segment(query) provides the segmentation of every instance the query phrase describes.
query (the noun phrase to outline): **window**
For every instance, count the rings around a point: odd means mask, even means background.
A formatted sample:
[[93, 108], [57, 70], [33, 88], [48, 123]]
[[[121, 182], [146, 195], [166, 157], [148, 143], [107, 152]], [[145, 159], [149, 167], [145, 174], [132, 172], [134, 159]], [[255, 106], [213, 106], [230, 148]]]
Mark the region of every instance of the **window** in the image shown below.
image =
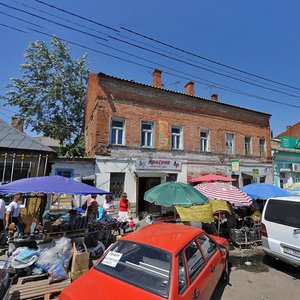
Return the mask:
[[111, 124], [111, 144], [114, 145], [124, 145], [124, 120], [122, 120], [112, 119]]
[[199, 248], [195, 241], [192, 244], [188, 246], [185, 250], [185, 254], [187, 262], [188, 270], [188, 274], [191, 281], [192, 282], [197, 276], [201, 271], [205, 264], [205, 261]]
[[185, 290], [187, 287], [186, 269], [185, 267], [184, 258], [182, 253], [181, 252], [178, 256], [179, 265], [178, 270], [178, 290], [179, 294], [182, 294]]
[[207, 236], [206, 235], [202, 235], [202, 236], [198, 238], [198, 239], [203, 250], [203, 252], [207, 260], [215, 253], [217, 249], [217, 245]]
[[226, 153], [229, 154], [234, 154], [234, 134], [230, 133], [226, 133]]
[[251, 155], [252, 151], [251, 142], [251, 137], [245, 137], [245, 155]]
[[201, 130], [200, 133], [200, 151], [203, 152], [208, 152], [209, 150], [209, 131], [205, 130]]
[[73, 178], [74, 174], [74, 170], [72, 169], [57, 168], [56, 170], [55, 168], [55, 175], [63, 176], [64, 177], [69, 178]]
[[130, 241], [118, 241], [104, 256], [97, 264], [95, 267], [96, 270], [103, 273], [144, 290], [162, 297], [168, 298], [169, 294], [171, 274], [172, 257], [171, 253], [158, 248], [137, 243]]
[[296, 228], [300, 228], [300, 217], [299, 219], [300, 211], [300, 203], [296, 201], [294, 203], [293, 201], [275, 200], [271, 199], [270, 201], [269, 199], [268, 205], [265, 211], [265, 218], [267, 221], [292, 227]]
[[259, 141], [260, 153], [260, 157], [265, 157], [265, 140], [264, 138], [260, 138]]
[[112, 194], [114, 199], [115, 198], [120, 198], [122, 193], [123, 193], [124, 189], [125, 173], [111, 173], [110, 176], [110, 191]]
[[141, 125], [141, 146], [144, 147], [153, 147], [153, 123], [146, 122], [142, 122]]
[[182, 129], [183, 128], [174, 126], [174, 127], [171, 128], [171, 145], [172, 149], [178, 149], [176, 150], [182, 149]]

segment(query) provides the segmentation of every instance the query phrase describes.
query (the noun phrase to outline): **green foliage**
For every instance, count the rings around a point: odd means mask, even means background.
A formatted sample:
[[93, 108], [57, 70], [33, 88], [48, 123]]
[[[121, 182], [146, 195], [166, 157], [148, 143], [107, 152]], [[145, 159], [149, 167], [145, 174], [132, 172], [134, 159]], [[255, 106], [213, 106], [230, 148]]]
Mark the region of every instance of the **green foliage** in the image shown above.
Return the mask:
[[6, 100], [9, 105], [18, 106], [20, 112], [19, 116], [21, 121], [23, 121], [26, 127], [31, 126], [34, 131], [41, 133], [45, 136], [58, 139], [61, 145], [65, 145], [69, 154], [74, 147], [74, 152], [82, 156], [82, 144], [84, 117], [84, 106], [86, 85], [88, 76], [88, 72], [86, 64], [86, 54], [77, 60], [73, 60], [70, 54], [66, 43], [55, 37], [51, 40], [49, 50], [45, 42], [39, 41], [30, 43], [25, 53], [25, 62], [20, 66], [21, 78], [12, 78], [12, 82], [6, 88], [11, 88], [2, 99]]

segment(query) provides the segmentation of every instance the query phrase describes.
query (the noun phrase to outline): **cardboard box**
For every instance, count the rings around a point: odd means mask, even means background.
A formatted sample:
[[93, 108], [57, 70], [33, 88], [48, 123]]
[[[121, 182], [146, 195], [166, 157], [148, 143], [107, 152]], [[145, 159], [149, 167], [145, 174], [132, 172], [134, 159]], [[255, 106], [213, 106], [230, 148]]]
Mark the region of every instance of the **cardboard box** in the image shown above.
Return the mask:
[[87, 248], [85, 244], [83, 243], [85, 250], [85, 252], [78, 252], [77, 248], [75, 243], [73, 243], [73, 253], [71, 269], [71, 274], [70, 272], [71, 279], [72, 281], [76, 279], [89, 270], [90, 257], [90, 253], [87, 250]]

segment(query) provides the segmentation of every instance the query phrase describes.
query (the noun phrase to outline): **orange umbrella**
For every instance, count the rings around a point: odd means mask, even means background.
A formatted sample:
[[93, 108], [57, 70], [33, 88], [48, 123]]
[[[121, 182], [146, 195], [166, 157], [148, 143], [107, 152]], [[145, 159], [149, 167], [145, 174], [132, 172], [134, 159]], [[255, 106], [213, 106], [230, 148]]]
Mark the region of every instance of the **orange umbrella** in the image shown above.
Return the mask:
[[200, 182], [214, 182], [218, 181], [227, 182], [232, 182], [237, 180], [226, 176], [225, 176], [214, 174], [209, 174], [207, 175], [199, 176], [190, 180], [191, 183]]

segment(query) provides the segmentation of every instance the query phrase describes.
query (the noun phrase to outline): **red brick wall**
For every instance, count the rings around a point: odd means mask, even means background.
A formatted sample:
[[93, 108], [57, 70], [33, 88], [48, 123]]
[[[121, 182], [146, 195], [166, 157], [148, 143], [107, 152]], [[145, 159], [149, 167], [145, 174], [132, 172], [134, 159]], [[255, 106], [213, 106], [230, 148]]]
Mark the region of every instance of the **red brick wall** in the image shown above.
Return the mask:
[[140, 127], [141, 121], [150, 121], [155, 123], [155, 149], [159, 144], [158, 121], [167, 121], [170, 130], [170, 125], [178, 125], [183, 127], [183, 141], [184, 151], [191, 152], [199, 152], [200, 142], [200, 129], [208, 129], [210, 133], [210, 151], [217, 154], [225, 154], [225, 132], [235, 133], [235, 154], [244, 156], [244, 136], [252, 136], [252, 142], [253, 156], [259, 156], [259, 138], [264, 137], [267, 143], [267, 154], [270, 158], [270, 138], [269, 115], [247, 110], [232, 106], [171, 92], [102, 75], [92, 74], [89, 80], [86, 105], [86, 132], [87, 140], [86, 149], [89, 156], [96, 155], [98, 145], [105, 147], [109, 145], [109, 124], [111, 116], [123, 118], [126, 120], [126, 146], [130, 148], [140, 148]]

